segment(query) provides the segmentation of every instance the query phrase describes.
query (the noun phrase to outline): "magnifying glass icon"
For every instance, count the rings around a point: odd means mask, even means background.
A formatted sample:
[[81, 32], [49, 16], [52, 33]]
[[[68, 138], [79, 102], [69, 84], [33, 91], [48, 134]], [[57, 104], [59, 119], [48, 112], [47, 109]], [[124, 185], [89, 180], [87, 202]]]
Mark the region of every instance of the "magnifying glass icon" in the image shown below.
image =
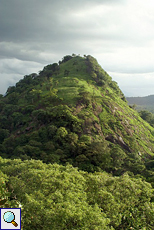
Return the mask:
[[8, 211], [4, 213], [3, 217], [4, 221], [8, 223], [12, 223], [16, 228], [18, 225], [15, 221], [15, 216], [13, 212], [9, 211]]

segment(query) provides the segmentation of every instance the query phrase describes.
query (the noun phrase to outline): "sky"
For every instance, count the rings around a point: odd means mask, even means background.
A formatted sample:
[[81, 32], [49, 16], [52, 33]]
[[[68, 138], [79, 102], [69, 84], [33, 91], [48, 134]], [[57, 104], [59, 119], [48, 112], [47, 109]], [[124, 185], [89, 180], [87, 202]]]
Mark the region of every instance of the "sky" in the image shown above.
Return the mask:
[[13, 85], [26, 75], [33, 73], [38, 73], [45, 66], [59, 61], [66, 55], [76, 54], [85, 55], [91, 55], [96, 58], [98, 62], [102, 67], [118, 84], [125, 96], [145, 96], [154, 94], [154, 13], [154, 1], [152, 0], [63, 0], [0, 0], [0, 94], [5, 94], [8, 87]]

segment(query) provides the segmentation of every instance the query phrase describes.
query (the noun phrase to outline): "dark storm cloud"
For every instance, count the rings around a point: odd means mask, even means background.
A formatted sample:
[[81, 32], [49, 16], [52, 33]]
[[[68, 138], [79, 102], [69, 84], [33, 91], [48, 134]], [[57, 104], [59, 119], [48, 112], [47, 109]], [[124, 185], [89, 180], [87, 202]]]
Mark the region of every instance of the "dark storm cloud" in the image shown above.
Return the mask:
[[47, 5], [48, 1], [37, 1], [33, 0], [28, 2], [27, 1], [23, 1], [17, 0], [12, 1], [7, 0], [9, 1], [1, 1], [0, 14], [0, 29], [2, 32], [0, 37], [0, 41], [13, 41], [20, 42], [29, 41], [27, 42], [35, 41], [35, 39], [39, 40], [39, 38], [43, 36], [43, 31], [47, 29], [50, 23], [49, 23], [48, 19], [52, 19], [51, 22], [51, 27], [49, 28], [52, 28], [52, 24], [54, 23], [54, 14], [55, 16], [54, 5], [51, 9], [51, 13], [52, 14], [48, 15], [48, 9]]
[[[89, 26], [94, 24], [93, 21], [95, 19], [90, 18], [84, 19], [87, 23], [79, 20], [80, 18], [76, 16], [77, 24], [74, 18], [71, 22], [72, 17], [70, 15], [81, 10], [85, 11], [93, 6], [105, 3], [115, 3], [115, 1], [103, 1], [95, 0], [97, 1], [81, 0], [77, 1], [67, 0], [63, 1], [49, 0], [32, 0], [28, 2], [19, 0], [1, 0], [0, 15], [0, 31], [2, 31], [0, 37], [0, 41], [9, 41], [22, 42], [29, 41], [27, 42], [38, 41], [48, 41], [57, 39], [62, 40], [62, 36], [64, 39], [69, 38], [67, 33], [74, 32], [77, 25], [79, 30], [81, 28], [82, 33], [82, 27], [87, 26], [89, 21]], [[69, 27], [71, 26], [73, 30]], [[116, 1], [117, 3], [120, 1]]]
[[[20, 60], [33, 61], [44, 63], [47, 61], [53, 61], [56, 56], [56, 60], [69, 52], [85, 53], [89, 53], [93, 52], [92, 47], [93, 47], [92, 43], [98, 44], [96, 43], [103, 40], [111, 41], [111, 39], [118, 40], [119, 36], [116, 31], [114, 32], [116, 25], [114, 26], [111, 25], [112, 33], [108, 31], [107, 27], [110, 27], [107, 22], [109, 19], [109, 25], [112, 18], [110, 14], [106, 19], [107, 12], [100, 12], [98, 17], [96, 10], [104, 4], [111, 4], [115, 5], [120, 4], [121, 1], [95, 0], [97, 1], [81, 0], [77, 1], [67, 0], [55, 1], [57, 0], [33, 0], [29, 2], [17, 0], [8, 0], [6, 1], [2, 0], [0, 10], [0, 31], [2, 31], [0, 38], [0, 58], [16, 58]], [[113, 32], [115, 34], [113, 39]]]

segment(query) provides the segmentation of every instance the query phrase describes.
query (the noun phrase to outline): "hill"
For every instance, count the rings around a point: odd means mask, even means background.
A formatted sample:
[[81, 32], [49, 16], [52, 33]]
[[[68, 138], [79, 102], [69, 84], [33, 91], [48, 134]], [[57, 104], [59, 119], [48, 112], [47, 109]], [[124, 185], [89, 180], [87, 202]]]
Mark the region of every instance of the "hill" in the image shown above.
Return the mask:
[[136, 109], [139, 111], [143, 110], [147, 110], [153, 113], [154, 113], [154, 95], [148, 95], [150, 96], [140, 97], [126, 97], [127, 101], [128, 101], [129, 105], [134, 105], [134, 104], [136, 105]]
[[22, 208], [22, 230], [38, 229], [77, 230], [100, 230], [153, 229], [154, 221], [154, 128], [141, 118], [138, 112], [130, 108], [121, 90], [108, 74], [101, 68], [96, 59], [89, 55], [82, 57], [74, 55], [67, 55], [61, 61], [46, 66], [37, 74], [33, 73], [25, 77], [12, 87], [8, 88], [5, 96], [1, 95], [0, 100], [0, 208]]
[[2, 157], [6, 158], [35, 159], [39, 159], [46, 163], [55, 163], [65, 164], [68, 162], [82, 169], [90, 172], [104, 170], [119, 175], [126, 171], [131, 171], [135, 173], [139, 173], [145, 169], [145, 160], [153, 158], [154, 152], [154, 142], [153, 140], [154, 130], [149, 124], [142, 120], [138, 113], [129, 107], [125, 98], [118, 86], [106, 72], [101, 67], [93, 57], [89, 55], [84, 57], [67, 55], [58, 63], [54, 63], [45, 67], [39, 74], [33, 74], [26, 76], [13, 87], [9, 87], [5, 96], [1, 96], [0, 103], [0, 152]]

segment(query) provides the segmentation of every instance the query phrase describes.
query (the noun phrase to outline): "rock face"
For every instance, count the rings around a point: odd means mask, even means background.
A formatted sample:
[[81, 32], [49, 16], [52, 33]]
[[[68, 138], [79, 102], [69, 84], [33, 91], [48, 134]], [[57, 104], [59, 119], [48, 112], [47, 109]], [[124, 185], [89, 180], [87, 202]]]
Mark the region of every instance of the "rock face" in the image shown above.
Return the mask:
[[128, 145], [123, 141], [122, 137], [117, 135], [116, 137], [112, 135], [108, 135], [105, 139], [108, 141], [112, 142], [112, 143], [120, 145], [122, 148], [131, 153], [132, 152]]

